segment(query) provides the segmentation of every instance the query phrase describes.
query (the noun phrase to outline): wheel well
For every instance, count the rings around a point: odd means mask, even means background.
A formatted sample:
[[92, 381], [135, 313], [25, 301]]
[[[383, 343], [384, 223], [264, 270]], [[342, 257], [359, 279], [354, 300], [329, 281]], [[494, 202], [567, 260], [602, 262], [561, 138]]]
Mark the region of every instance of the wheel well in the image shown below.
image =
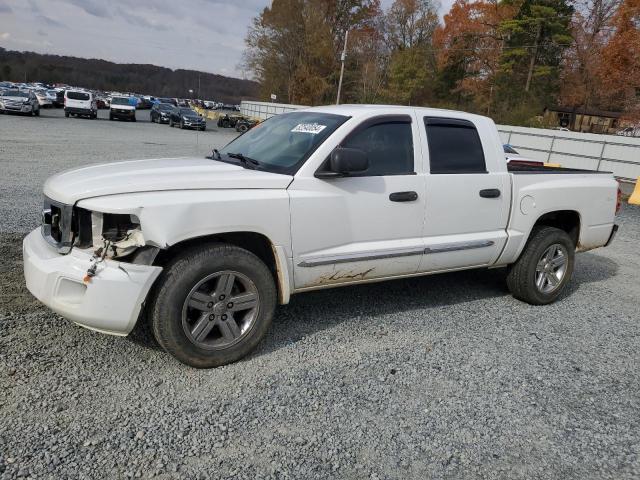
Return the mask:
[[215, 242], [219, 242], [231, 244], [252, 252], [265, 263], [272, 273], [278, 286], [278, 276], [274, 254], [270, 240], [264, 235], [254, 232], [230, 232], [194, 238], [177, 243], [165, 250], [161, 250], [155, 260], [153, 265], [163, 266], [170, 260], [186, 249], [195, 246]]
[[579, 240], [580, 228], [580, 217], [577, 211], [564, 210], [562, 211], [556, 211], [547, 213], [541, 216], [535, 223], [534, 227], [541, 225], [553, 227], [563, 230], [570, 236], [575, 246], [577, 246]]

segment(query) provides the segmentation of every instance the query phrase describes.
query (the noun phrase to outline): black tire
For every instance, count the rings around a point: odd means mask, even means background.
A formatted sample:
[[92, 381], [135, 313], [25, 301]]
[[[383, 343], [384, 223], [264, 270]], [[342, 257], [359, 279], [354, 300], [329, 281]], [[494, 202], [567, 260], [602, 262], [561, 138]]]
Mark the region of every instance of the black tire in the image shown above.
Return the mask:
[[36, 117], [37, 116], [40, 116], [40, 109], [37, 109], [35, 112]]
[[244, 133], [248, 130], [248, 126], [244, 124], [238, 126], [237, 130], [242, 133]]
[[205, 131], [206, 130], [206, 126], [202, 126], [204, 127], [201, 127], [201, 131]]
[[114, 120], [114, 118], [112, 114], [109, 115], [109, 120], [112, 121]]
[[172, 119], [170, 117], [169, 122], [169, 126], [172, 127], [174, 126], [174, 123]]
[[65, 112], [65, 116], [67, 119], [70, 115], [70, 113], [69, 112]]
[[[155, 285], [147, 306], [148, 317], [156, 340], [165, 350], [183, 363], [198, 368], [211, 368], [234, 362], [244, 357], [254, 349], [266, 333], [271, 323], [276, 305], [276, 288], [273, 276], [267, 266], [254, 254], [236, 246], [219, 243], [214, 243], [191, 248], [182, 253], [167, 264]], [[253, 318], [245, 331], [230, 345], [214, 349], [203, 348], [189, 338], [183, 326], [183, 314], [187, 309], [185, 302], [194, 288], [210, 275], [226, 271], [232, 271], [243, 275], [252, 282], [257, 292], [258, 302]], [[221, 301], [222, 304], [232, 298], [230, 293], [229, 299]]]
[[184, 129], [185, 128], [184, 123], [181, 119], [179, 126], [180, 129]]
[[133, 122], [136, 122], [137, 121], [135, 115], [132, 119]]
[[[542, 305], [552, 303], [561, 295], [572, 275], [575, 259], [575, 244], [566, 232], [557, 228], [545, 226], [534, 227], [525, 247], [518, 260], [508, 268], [507, 285], [513, 296], [518, 299], [533, 305]], [[544, 292], [536, 284], [538, 262], [543, 261], [542, 257], [548, 249], [555, 245], [564, 246], [565, 270], [557, 285], [553, 287], [552, 291]]]
[[227, 120], [223, 120], [221, 126], [224, 128], [230, 128], [231, 126], [229, 121]]

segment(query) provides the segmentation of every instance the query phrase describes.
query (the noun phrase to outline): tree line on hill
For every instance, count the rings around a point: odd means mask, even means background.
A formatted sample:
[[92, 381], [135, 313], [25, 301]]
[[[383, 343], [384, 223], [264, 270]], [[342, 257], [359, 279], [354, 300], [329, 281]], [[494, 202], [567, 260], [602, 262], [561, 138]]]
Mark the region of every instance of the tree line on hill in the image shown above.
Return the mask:
[[312, 105], [335, 102], [340, 69], [340, 57], [348, 30], [347, 55], [341, 101], [357, 103], [395, 103], [459, 109], [490, 115], [497, 121], [510, 124], [531, 125], [546, 106], [557, 104], [573, 108], [619, 111], [629, 118], [640, 119], [640, 0], [456, 0], [440, 22], [434, 0], [397, 0], [385, 11], [378, 0], [275, 0], [254, 19], [246, 38], [245, 66], [252, 71], [261, 85], [261, 97], [267, 100], [272, 93], [284, 102]]
[[[0, 79], [17, 82], [42, 82], [51, 84], [58, 83], [105, 91], [133, 92], [161, 97], [198, 98], [236, 104], [242, 99], [256, 99], [258, 94], [258, 85], [253, 81], [234, 78], [208, 73], [180, 69], [176, 70], [147, 64], [120, 64], [102, 60], [53, 55], [46, 55], [29, 52], [9, 51], [0, 47]], [[191, 95], [188, 90], [194, 90]]]

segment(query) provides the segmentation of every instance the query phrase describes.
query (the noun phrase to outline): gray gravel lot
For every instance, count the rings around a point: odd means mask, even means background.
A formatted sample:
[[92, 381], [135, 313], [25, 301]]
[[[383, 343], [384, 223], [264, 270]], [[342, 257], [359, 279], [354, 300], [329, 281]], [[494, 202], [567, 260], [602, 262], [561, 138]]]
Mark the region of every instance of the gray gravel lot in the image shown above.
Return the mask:
[[507, 293], [502, 270], [472, 271], [296, 295], [289, 306], [279, 308], [271, 331], [255, 354], [236, 364], [208, 371], [190, 369], [176, 362], [139, 331], [131, 338], [113, 338], [76, 327], [38, 304], [23, 287], [20, 244], [24, 234], [38, 223], [41, 184], [47, 176], [65, 167], [124, 158], [201, 154], [225, 143], [230, 133], [204, 132], [195, 146], [195, 133], [140, 122], [132, 124], [60, 118], [59, 112], [45, 111], [42, 118], [0, 116], [0, 425], [0, 478], [204, 478], [343, 479], [471, 478], [628, 479], [640, 477], [640, 256], [640, 208], [624, 206], [619, 235], [611, 247], [579, 255], [570, 291], [554, 305], [536, 308], [516, 301]]

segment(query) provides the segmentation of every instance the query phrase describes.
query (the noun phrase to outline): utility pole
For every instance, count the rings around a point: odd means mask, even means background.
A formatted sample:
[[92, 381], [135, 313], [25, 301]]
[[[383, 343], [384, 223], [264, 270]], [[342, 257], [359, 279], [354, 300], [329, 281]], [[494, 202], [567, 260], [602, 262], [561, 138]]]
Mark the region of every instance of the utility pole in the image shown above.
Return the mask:
[[342, 84], [343, 80], [344, 69], [346, 57], [347, 42], [349, 31], [350, 30], [346, 30], [345, 35], [343, 51], [341, 57], [341, 68], [338, 89], [337, 94], [336, 105], [339, 105], [340, 101], [340, 97]]
[[534, 44], [533, 53], [531, 57], [527, 79], [525, 87], [525, 92], [529, 91], [532, 79], [533, 71], [537, 54], [539, 41], [541, 36], [542, 24], [541, 19], [538, 19], [537, 24], [537, 29], [536, 36]]

